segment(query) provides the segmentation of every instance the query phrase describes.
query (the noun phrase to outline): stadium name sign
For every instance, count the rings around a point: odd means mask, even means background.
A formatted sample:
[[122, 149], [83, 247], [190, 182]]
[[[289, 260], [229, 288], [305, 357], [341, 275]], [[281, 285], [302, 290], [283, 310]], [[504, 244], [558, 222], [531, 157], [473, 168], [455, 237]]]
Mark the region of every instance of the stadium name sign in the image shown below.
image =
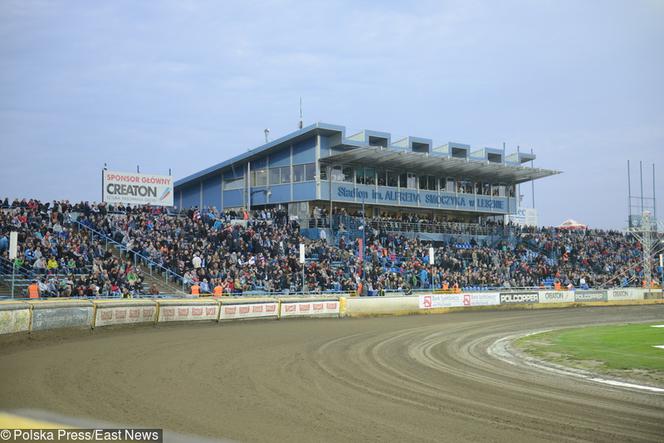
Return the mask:
[[147, 204], [155, 206], [173, 206], [173, 181], [172, 177], [168, 176], [134, 173], [129, 173], [110, 171], [103, 171], [102, 182], [102, 201], [110, 203], [139, 204]]
[[433, 192], [390, 189], [365, 189], [341, 186], [336, 187], [336, 199], [347, 201], [351, 200], [358, 201], [398, 204], [410, 206], [421, 206], [435, 208], [463, 208], [471, 210], [492, 210], [503, 211], [507, 209], [505, 198], [492, 198], [457, 195], [450, 193], [440, 193]]

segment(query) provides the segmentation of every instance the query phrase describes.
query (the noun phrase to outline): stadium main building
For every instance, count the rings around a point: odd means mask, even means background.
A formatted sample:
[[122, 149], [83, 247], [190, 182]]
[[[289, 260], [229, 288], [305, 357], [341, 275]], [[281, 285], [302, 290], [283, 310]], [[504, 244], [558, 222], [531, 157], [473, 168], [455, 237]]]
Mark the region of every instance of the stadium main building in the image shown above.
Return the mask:
[[445, 221], [476, 223], [486, 218], [516, 213], [517, 207], [515, 185], [559, 173], [555, 171], [528, 167], [527, 163], [535, 159], [533, 154], [523, 152], [506, 155], [503, 149], [485, 148], [474, 150], [468, 145], [450, 142], [436, 147], [431, 139], [410, 136], [393, 141], [389, 133], [367, 130], [348, 136], [343, 126], [321, 123], [316, 123], [175, 182], [175, 205], [181, 208], [214, 206], [219, 209], [244, 208], [254, 209], [282, 205], [287, 207], [289, 214], [308, 219], [317, 208], [325, 210], [342, 208], [354, 212], [364, 205], [366, 216], [414, 214]]

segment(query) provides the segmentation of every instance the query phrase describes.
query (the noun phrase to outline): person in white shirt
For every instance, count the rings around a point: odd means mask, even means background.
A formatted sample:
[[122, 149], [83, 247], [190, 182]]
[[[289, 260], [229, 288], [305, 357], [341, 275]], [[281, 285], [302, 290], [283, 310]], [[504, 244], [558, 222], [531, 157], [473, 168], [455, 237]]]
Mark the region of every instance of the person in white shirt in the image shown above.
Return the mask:
[[193, 258], [192, 260], [192, 264], [195, 269], [199, 269], [201, 267], [202, 261], [198, 253], [195, 253]]

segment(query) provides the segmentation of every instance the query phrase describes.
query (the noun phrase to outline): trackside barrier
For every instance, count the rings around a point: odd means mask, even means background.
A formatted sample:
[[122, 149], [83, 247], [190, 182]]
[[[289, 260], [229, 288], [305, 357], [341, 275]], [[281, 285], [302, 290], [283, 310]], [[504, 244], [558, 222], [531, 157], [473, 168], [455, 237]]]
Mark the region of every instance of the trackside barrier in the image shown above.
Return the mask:
[[92, 327], [99, 327], [111, 325], [128, 324], [155, 323], [157, 318], [157, 303], [152, 300], [102, 300], [98, 301], [93, 301], [94, 307], [94, 317]]
[[552, 291], [549, 290], [545, 291], [539, 291], [539, 303], [571, 303], [575, 302], [575, 296], [574, 291]]
[[344, 303], [345, 307], [344, 312], [344, 316], [356, 317], [378, 315], [389, 315], [418, 313], [419, 309], [418, 300], [418, 296], [403, 296], [387, 297], [362, 297], [364, 298], [352, 297], [344, 298]]
[[31, 331], [66, 328], [90, 328], [92, 325], [94, 305], [89, 301], [67, 300], [49, 300], [45, 301], [28, 301], [32, 308]]
[[447, 294], [427, 293], [409, 296], [363, 297], [298, 297], [276, 298], [270, 297], [254, 298], [224, 297], [220, 299], [114, 300], [50, 300], [0, 301], [0, 335], [13, 333], [65, 328], [92, 328], [110, 325], [188, 321], [227, 321], [241, 319], [307, 317], [356, 317], [378, 315], [395, 315], [444, 312], [485, 307], [492, 309], [528, 309], [566, 307], [582, 304], [597, 306], [640, 304], [662, 304], [662, 289], [649, 290], [641, 288], [616, 288], [607, 290], [551, 291], [541, 290], [517, 290], [513, 291], [456, 293]]
[[651, 289], [647, 290], [644, 290], [644, 299], [649, 299], [647, 300], [654, 299], [662, 299], [663, 297], [663, 293], [662, 289]]
[[428, 294], [419, 296], [418, 304], [420, 309], [431, 309], [457, 307], [484, 306], [494, 306], [500, 304], [500, 294], [496, 292], [463, 293], [441, 294]]
[[157, 320], [159, 323], [177, 321], [190, 321], [213, 320], [215, 321], [219, 319], [220, 305], [218, 301], [213, 299], [184, 299], [180, 300], [162, 300], [158, 301], [158, 313]]
[[517, 291], [511, 292], [501, 292], [499, 296], [500, 298], [500, 304], [528, 304], [539, 303], [539, 295], [537, 291]]
[[574, 302], [604, 302], [608, 301], [608, 290], [575, 290], [574, 293]]
[[0, 302], [0, 334], [6, 334], [22, 332], [28, 332], [30, 329], [30, 323], [31, 315], [30, 306], [26, 303], [10, 301], [11, 302]]
[[244, 319], [279, 318], [279, 304], [278, 300], [270, 298], [254, 298], [248, 299], [236, 298], [222, 298], [221, 303], [219, 321], [229, 320]]
[[608, 301], [633, 300], [643, 300], [645, 290], [640, 288], [617, 288], [608, 290]]
[[280, 309], [279, 318], [298, 317], [340, 317], [340, 302], [338, 298], [280, 298]]

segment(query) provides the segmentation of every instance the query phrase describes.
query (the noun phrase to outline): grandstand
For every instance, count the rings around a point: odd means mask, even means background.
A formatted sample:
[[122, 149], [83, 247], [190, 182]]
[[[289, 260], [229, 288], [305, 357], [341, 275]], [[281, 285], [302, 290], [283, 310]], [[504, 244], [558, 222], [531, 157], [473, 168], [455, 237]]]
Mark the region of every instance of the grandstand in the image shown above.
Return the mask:
[[503, 149], [490, 148], [472, 149], [470, 145], [452, 142], [438, 145], [428, 138], [408, 136], [393, 141], [391, 133], [365, 130], [346, 137], [346, 127], [324, 123], [316, 123], [174, 182], [174, 204], [181, 208], [212, 207], [222, 210], [281, 208], [303, 222], [304, 236], [316, 239], [320, 228], [338, 228], [338, 222], [332, 215], [359, 215], [369, 218], [385, 218], [419, 224], [426, 219], [432, 226], [400, 226], [399, 232], [417, 232], [420, 238], [435, 241], [449, 240], [445, 234], [460, 232], [478, 234], [479, 225], [498, 220], [517, 212], [516, 188], [519, 184], [554, 175], [560, 172], [527, 166], [536, 158], [535, 154], [520, 151], [509, 154]]
[[[414, 290], [435, 290], [459, 288], [467, 291], [491, 288], [554, 287], [594, 288], [639, 285], [642, 278], [640, 243], [630, 235], [615, 231], [587, 230], [575, 231], [553, 228], [532, 228], [494, 222], [473, 225], [458, 223], [377, 217], [369, 220], [336, 213], [331, 228], [338, 240], [329, 242], [326, 238], [306, 239], [300, 221], [278, 208], [256, 209], [250, 212], [207, 208], [175, 212], [148, 206], [129, 207], [98, 204], [57, 202], [43, 203], [36, 200], [5, 201], [0, 212], [0, 279], [3, 285], [2, 292], [9, 293], [12, 264], [20, 294], [31, 281], [38, 279], [42, 296], [131, 296], [188, 293], [193, 284], [204, 294], [213, 294], [218, 287], [224, 294], [358, 292], [363, 296]], [[7, 238], [10, 231], [19, 231], [19, 255], [13, 264], [7, 258]], [[433, 266], [429, 262], [429, 248], [432, 242], [420, 239], [421, 234], [445, 232], [448, 240], [435, 243]], [[306, 244], [303, 285], [298, 253], [300, 243]], [[352, 234], [358, 230], [354, 224], [363, 223], [362, 237]]]

